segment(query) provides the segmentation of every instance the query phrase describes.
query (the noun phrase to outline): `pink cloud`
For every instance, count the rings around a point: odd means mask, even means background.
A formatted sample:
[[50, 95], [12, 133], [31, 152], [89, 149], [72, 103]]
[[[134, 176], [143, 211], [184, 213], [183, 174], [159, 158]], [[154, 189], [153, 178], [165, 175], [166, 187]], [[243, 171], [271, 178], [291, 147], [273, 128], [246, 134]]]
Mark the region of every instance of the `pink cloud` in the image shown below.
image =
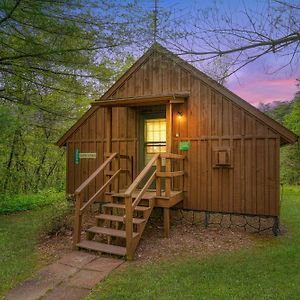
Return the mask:
[[279, 79], [265, 79], [266, 75], [262, 74], [253, 78], [252, 78], [250, 74], [244, 74], [243, 79], [244, 83], [238, 85], [238, 81], [234, 82], [232, 79], [228, 86], [230, 90], [231, 90], [245, 100], [254, 105], [258, 105], [260, 103], [266, 103], [274, 101], [284, 101], [293, 99], [294, 96], [297, 91], [296, 82], [295, 78]]
[[246, 66], [240, 70], [233, 76], [230, 77], [227, 82], [227, 87], [242, 98], [252, 104], [257, 105], [260, 103], [268, 103], [274, 101], [288, 101], [293, 99], [298, 89], [296, 85], [296, 78], [299, 77], [300, 70], [300, 66], [296, 65], [291, 68], [284, 69], [279, 72], [274, 71], [281, 66], [283, 58], [277, 58], [271, 55], [262, 58]]

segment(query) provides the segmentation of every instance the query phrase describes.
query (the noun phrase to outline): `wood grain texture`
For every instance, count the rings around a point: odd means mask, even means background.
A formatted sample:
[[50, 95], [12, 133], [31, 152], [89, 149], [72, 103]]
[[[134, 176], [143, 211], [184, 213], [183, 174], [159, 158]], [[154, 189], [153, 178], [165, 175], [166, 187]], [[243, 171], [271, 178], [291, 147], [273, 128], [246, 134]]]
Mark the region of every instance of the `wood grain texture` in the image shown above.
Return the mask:
[[[171, 119], [168, 139], [172, 152], [186, 155], [184, 182], [185, 199], [182, 208], [195, 210], [238, 213], [258, 215], [275, 216], [279, 215], [279, 159], [280, 135], [272, 128], [229, 98], [228, 94], [223, 94], [217, 89], [185, 69], [175, 62], [167, 59], [158, 53], [153, 53], [143, 60], [142, 64], [138, 66], [106, 100], [119, 98], [134, 97], [141, 97], [140, 102], [144, 101], [142, 96], [189, 92], [189, 98], [183, 104], [173, 104], [173, 113], [167, 107], [168, 119]], [[67, 192], [72, 194], [79, 184], [103, 162], [104, 149], [107, 149], [105, 108], [97, 107], [79, 127], [67, 140], [67, 151], [68, 155], [67, 170]], [[139, 129], [139, 109], [135, 107], [112, 107], [111, 151], [129, 155], [133, 157], [133, 171], [134, 179], [138, 174], [138, 156], [140, 144]], [[213, 168], [212, 149], [219, 146], [229, 146], [232, 150], [232, 164], [230, 168]], [[75, 148], [79, 148], [81, 152], [96, 152], [98, 157], [94, 160], [74, 165], [74, 154]], [[181, 141], [190, 141], [190, 151], [179, 151], [178, 146]], [[89, 192], [90, 196], [103, 182], [103, 178], [97, 178]], [[128, 179], [125, 172], [121, 177], [120, 187], [128, 185]], [[121, 169], [127, 168], [129, 162], [121, 161]], [[177, 115], [179, 111], [184, 114], [180, 121]]]

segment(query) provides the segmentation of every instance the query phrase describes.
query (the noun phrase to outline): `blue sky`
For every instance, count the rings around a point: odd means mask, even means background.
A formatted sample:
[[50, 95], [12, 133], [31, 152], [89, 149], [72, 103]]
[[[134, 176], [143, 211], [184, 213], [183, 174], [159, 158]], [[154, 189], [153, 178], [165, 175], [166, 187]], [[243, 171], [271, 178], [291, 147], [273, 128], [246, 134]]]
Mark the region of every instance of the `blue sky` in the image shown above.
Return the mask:
[[[272, 55], [267, 55], [245, 67], [229, 78], [226, 83], [227, 87], [247, 101], [257, 106], [261, 102], [266, 103], [274, 101], [285, 101], [293, 99], [294, 96], [297, 91], [296, 83], [296, 79], [300, 74], [300, 65], [293, 65], [293, 69], [289, 68], [289, 67], [279, 72], [271, 73], [276, 69], [280, 67], [288, 58], [276, 58]], [[262, 9], [268, 2], [268, 0], [222, 0], [213, 1], [209, 0], [186, 0], [182, 1], [174, 0], [159, 0], [159, 6], [169, 8], [171, 7], [177, 10], [182, 14], [188, 14], [190, 10], [194, 11], [197, 7], [206, 8], [213, 6], [214, 2], [222, 9], [227, 10], [229, 9], [237, 15], [240, 22], [243, 22], [243, 16], [241, 12], [244, 5], [248, 8], [255, 10], [256, 9]], [[145, 6], [152, 7], [153, 5], [153, 1], [145, 1]]]

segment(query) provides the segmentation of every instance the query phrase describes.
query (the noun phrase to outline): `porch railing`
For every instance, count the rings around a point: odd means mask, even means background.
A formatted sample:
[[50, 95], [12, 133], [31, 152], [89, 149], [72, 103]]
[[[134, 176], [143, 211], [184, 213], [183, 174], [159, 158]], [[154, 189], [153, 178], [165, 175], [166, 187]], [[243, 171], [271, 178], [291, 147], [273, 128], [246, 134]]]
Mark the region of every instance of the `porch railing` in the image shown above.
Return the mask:
[[[95, 201], [113, 182], [117, 182], [116, 191], [119, 192], [119, 176], [122, 171], [125, 171], [120, 168], [120, 159], [124, 158], [126, 159], [130, 159], [130, 157], [126, 155], [121, 155], [117, 153], [108, 153], [106, 159], [86, 180], [76, 189], [74, 194], [75, 200], [75, 217], [74, 221], [73, 244], [74, 248], [79, 243], [81, 239], [81, 235], [82, 219], [83, 215], [86, 211]], [[110, 170], [110, 178], [97, 190], [95, 194], [90, 197], [87, 202], [84, 203], [83, 198], [84, 194], [83, 193], [84, 191], [95, 178], [102, 172], [104, 172], [105, 168], [111, 164], [113, 160], [116, 160], [117, 164], [116, 170]]]
[[[173, 184], [173, 178], [180, 177], [179, 189], [183, 191], [183, 187], [184, 167], [183, 163], [186, 156], [170, 153], [162, 153], [160, 154], [155, 154], [145, 167], [133, 182], [128, 188], [122, 195], [125, 199], [125, 211], [124, 220], [126, 232], [126, 250], [128, 259], [132, 259], [136, 244], [133, 239], [133, 212], [136, 207], [140, 202], [148, 189], [151, 185], [154, 180], [156, 180], [156, 196], [161, 196], [162, 194], [161, 178], [165, 178], [165, 197], [171, 197], [171, 192]], [[133, 192], [137, 189], [139, 184], [148, 174], [152, 169], [155, 165], [155, 169], [145, 184], [136, 197], [133, 202]], [[172, 159], [180, 160], [180, 169], [177, 171], [172, 171]], [[162, 172], [162, 159], [166, 159], [166, 168], [165, 172]], [[151, 203], [150, 206], [155, 204]]]

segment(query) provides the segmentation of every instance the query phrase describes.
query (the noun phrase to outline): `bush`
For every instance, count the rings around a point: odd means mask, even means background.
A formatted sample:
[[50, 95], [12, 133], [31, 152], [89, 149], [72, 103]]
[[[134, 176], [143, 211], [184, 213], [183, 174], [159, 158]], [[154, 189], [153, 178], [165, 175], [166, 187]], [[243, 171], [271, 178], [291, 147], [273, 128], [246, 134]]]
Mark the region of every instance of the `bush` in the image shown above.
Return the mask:
[[0, 214], [8, 214], [16, 212], [35, 209], [54, 204], [54, 203], [58, 203], [66, 201], [65, 198], [64, 192], [58, 192], [55, 190], [49, 190], [45, 191], [42, 191], [38, 193], [32, 194], [8, 195], [0, 195]]
[[72, 229], [72, 219], [73, 205], [65, 199], [64, 201], [57, 202], [49, 207], [45, 210], [43, 220], [42, 233], [46, 234], [51, 235], [62, 233], [66, 233], [64, 232]]
[[52, 189], [50, 190], [44, 191], [34, 194], [8, 195], [4, 195], [0, 196], [0, 215], [7, 214], [29, 210], [34, 210], [39, 211], [41, 224], [40, 229], [41, 233], [51, 235], [60, 233], [65, 231], [71, 229], [72, 225], [72, 206], [70, 202], [66, 199], [64, 192], [58, 192]]

